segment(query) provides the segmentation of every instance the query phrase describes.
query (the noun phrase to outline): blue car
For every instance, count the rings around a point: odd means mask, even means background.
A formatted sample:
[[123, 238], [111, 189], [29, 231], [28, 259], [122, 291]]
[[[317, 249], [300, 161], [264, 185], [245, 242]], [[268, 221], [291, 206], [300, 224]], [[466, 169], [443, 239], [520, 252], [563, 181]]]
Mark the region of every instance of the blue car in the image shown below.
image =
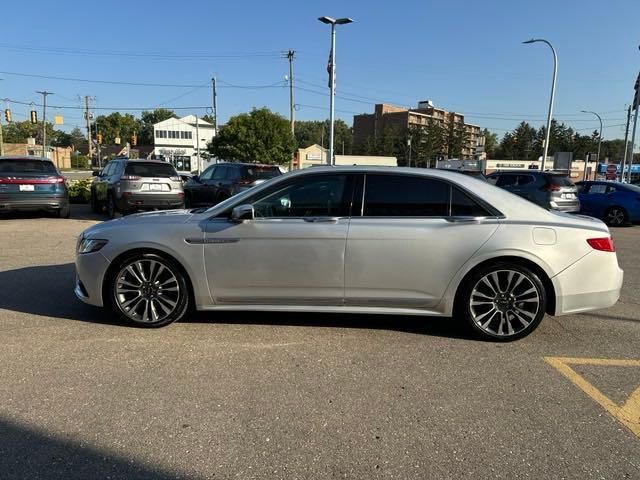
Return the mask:
[[640, 187], [635, 185], [602, 181], [585, 181], [576, 183], [581, 207], [580, 213], [602, 219], [608, 226], [621, 226], [633, 222], [640, 222]]

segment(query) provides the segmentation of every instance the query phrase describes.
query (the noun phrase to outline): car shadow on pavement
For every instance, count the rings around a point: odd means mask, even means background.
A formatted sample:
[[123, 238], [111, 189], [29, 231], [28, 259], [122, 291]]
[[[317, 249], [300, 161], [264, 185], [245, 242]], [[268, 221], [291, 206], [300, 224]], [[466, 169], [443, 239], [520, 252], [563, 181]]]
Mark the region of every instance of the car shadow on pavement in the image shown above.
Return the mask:
[[[71, 441], [67, 438], [61, 438], [49, 433], [18, 424], [11, 420], [0, 417], [0, 470], [2, 479], [62, 479], [115, 478], [161, 480], [185, 478], [176, 472], [169, 472], [159, 468], [143, 464], [133, 459]], [[87, 432], [89, 438], [92, 438], [91, 432]]]
[[102, 309], [86, 305], [76, 298], [74, 293], [75, 279], [75, 266], [71, 263], [64, 264], [24, 267], [11, 270], [0, 271], [0, 283], [3, 287], [0, 291], [0, 309], [48, 317], [61, 318], [96, 323], [110, 323], [117, 324], [121, 323], [115, 316]]
[[[131, 326], [107, 310], [87, 305], [78, 300], [73, 292], [75, 281], [75, 266], [71, 263], [63, 264], [25, 267], [0, 272], [0, 285], [7, 286], [0, 290], [0, 309], [48, 317], [95, 323]], [[194, 312], [183, 322], [192, 323], [214, 323], [260, 325], [350, 328], [391, 330], [411, 333], [456, 338], [471, 338], [460, 323], [450, 318], [433, 318], [406, 316], [328, 313], [232, 311]]]

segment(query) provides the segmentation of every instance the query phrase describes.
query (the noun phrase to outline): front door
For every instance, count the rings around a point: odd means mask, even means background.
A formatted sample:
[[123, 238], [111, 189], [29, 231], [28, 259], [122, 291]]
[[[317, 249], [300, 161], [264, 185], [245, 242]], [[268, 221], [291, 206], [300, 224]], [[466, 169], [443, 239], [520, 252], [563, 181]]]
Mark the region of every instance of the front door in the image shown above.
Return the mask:
[[241, 204], [252, 204], [256, 219], [234, 224], [228, 218], [228, 212], [209, 221], [206, 228], [204, 251], [209, 288], [216, 304], [273, 305], [342, 305], [344, 294], [344, 259], [353, 181], [348, 174], [314, 174], [282, 181], [243, 200]]
[[366, 173], [362, 216], [351, 216], [345, 262], [345, 304], [366, 307], [384, 307], [429, 309], [436, 306], [443, 296], [450, 281], [467, 260], [488, 240], [498, 227], [498, 222], [494, 215], [458, 187], [443, 180], [416, 175], [388, 174], [374, 174]]

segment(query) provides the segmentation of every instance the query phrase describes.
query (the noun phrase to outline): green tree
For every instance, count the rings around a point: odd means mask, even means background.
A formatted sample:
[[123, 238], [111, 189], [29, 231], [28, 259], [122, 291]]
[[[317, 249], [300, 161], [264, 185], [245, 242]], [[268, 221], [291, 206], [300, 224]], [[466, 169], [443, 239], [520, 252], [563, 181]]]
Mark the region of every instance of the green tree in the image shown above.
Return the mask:
[[289, 162], [295, 147], [295, 140], [291, 132], [289, 120], [265, 107], [259, 109], [254, 109], [249, 113], [241, 114], [231, 117], [225, 126], [221, 128], [219, 133], [208, 145], [209, 152], [219, 159], [274, 164], [284, 164]]
[[497, 134], [489, 131], [487, 128], [483, 128], [482, 134], [484, 137], [485, 144], [484, 147], [487, 157], [487, 158], [491, 159], [495, 158], [496, 153], [498, 146]]
[[[317, 144], [328, 148], [329, 140], [329, 120], [323, 121], [297, 121], [295, 125], [295, 136], [297, 148], [305, 148], [313, 144]], [[353, 138], [352, 129], [342, 119], [335, 119], [334, 128], [335, 154], [342, 154], [343, 150], [345, 155], [349, 155], [353, 153]]]
[[120, 144], [123, 145], [130, 141], [131, 136], [140, 132], [142, 128], [142, 122], [130, 114], [122, 114], [118, 112], [114, 112], [106, 116], [102, 115], [97, 117], [93, 131], [102, 133], [103, 137], [103, 143], [108, 144], [116, 144], [116, 138], [120, 138]]
[[160, 122], [168, 119], [177, 117], [174, 111], [162, 108], [158, 108], [152, 111], [143, 111], [141, 114], [140, 124], [141, 124], [138, 134], [138, 144], [143, 145], [153, 145], [154, 137], [153, 125]]
[[458, 122], [449, 122], [447, 129], [447, 138], [446, 136], [447, 152], [448, 158], [456, 158], [461, 159], [463, 149], [468, 143], [468, 135], [464, 126], [464, 123]]

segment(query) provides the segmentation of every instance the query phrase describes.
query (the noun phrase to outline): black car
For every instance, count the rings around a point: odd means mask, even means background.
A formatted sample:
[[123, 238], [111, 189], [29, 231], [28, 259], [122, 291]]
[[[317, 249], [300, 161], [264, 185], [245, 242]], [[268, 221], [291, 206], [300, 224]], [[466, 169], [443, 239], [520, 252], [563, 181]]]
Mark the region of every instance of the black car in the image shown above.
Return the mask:
[[0, 160], [0, 211], [45, 211], [53, 213], [62, 218], [68, 218], [70, 213], [68, 190], [64, 178], [50, 160], [45, 158], [25, 156], [21, 157], [3, 156]]
[[574, 213], [581, 211], [577, 188], [566, 173], [545, 171], [545, 172], [526, 170], [524, 171], [500, 171], [490, 174], [487, 178], [489, 182], [497, 186], [537, 204], [546, 209]]
[[282, 175], [281, 169], [274, 165], [269, 165], [246, 163], [220, 163], [208, 167], [198, 176], [193, 176], [184, 186], [186, 207], [214, 205], [240, 192], [248, 189], [271, 178]]

